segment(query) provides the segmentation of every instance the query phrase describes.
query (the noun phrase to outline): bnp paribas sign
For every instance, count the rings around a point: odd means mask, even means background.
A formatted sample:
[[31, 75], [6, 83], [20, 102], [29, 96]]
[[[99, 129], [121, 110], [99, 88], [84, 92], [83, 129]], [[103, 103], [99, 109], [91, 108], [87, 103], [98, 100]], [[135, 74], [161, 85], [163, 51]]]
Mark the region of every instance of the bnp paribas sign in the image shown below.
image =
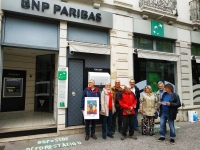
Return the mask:
[[80, 4], [74, 4], [56, 1], [57, 0], [2, 0], [2, 10], [11, 12], [16, 13], [28, 14], [31, 15], [44, 17], [51, 18], [59, 20], [65, 20], [65, 21], [81, 23], [86, 24], [98, 26], [109, 28], [112, 28], [113, 26], [112, 20], [113, 14], [109, 12], [101, 11], [97, 9], [92, 9], [94, 8], [88, 6], [84, 6]]
[[159, 21], [152, 20], [151, 23], [151, 35], [160, 37], [164, 37], [164, 26], [163, 22], [159, 22]]

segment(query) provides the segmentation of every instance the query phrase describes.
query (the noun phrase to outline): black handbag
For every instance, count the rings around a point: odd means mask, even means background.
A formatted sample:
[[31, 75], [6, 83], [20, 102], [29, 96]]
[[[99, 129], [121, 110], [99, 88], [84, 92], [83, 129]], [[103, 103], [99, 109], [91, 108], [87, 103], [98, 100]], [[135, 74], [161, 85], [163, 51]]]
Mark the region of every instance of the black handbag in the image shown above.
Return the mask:
[[157, 119], [158, 117], [158, 111], [156, 111], [155, 114], [154, 118]]

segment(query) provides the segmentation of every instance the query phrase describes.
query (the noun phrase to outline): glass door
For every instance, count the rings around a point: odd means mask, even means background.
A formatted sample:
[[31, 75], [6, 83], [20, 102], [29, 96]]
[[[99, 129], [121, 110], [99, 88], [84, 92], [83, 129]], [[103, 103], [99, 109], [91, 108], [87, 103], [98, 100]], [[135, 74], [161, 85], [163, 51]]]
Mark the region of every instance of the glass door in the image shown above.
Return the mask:
[[35, 111], [42, 111], [53, 112], [53, 88], [54, 82], [55, 64], [55, 55], [53, 54], [48, 54], [50, 55], [46, 55], [36, 56], [36, 73], [35, 92]]

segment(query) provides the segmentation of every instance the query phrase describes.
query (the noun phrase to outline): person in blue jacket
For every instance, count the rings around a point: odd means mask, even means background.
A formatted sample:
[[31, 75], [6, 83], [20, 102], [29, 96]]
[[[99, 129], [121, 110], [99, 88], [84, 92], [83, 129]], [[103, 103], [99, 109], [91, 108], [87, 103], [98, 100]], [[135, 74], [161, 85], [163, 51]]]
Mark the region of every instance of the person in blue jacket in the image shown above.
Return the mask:
[[[99, 102], [100, 100], [100, 92], [98, 88], [93, 85], [95, 85], [95, 81], [91, 79], [90, 81], [89, 79], [88, 87], [84, 89], [86, 90], [83, 91], [81, 102], [81, 109], [82, 113], [84, 113], [85, 103], [84, 105], [85, 101], [85, 97], [99, 97]], [[96, 120], [88, 119], [86, 119], [85, 122], [85, 130], [86, 134], [85, 139], [87, 141], [89, 140], [90, 132], [90, 123], [92, 124], [91, 129], [91, 137], [96, 140], [97, 138], [95, 134], [96, 122]]]

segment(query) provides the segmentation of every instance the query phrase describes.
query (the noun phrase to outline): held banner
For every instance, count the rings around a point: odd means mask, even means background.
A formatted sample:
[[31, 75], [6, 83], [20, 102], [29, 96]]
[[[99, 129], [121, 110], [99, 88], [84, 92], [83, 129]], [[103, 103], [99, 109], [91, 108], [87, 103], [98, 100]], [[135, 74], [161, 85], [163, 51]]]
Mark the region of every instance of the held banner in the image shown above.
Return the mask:
[[84, 119], [99, 119], [99, 97], [85, 97], [85, 104]]

